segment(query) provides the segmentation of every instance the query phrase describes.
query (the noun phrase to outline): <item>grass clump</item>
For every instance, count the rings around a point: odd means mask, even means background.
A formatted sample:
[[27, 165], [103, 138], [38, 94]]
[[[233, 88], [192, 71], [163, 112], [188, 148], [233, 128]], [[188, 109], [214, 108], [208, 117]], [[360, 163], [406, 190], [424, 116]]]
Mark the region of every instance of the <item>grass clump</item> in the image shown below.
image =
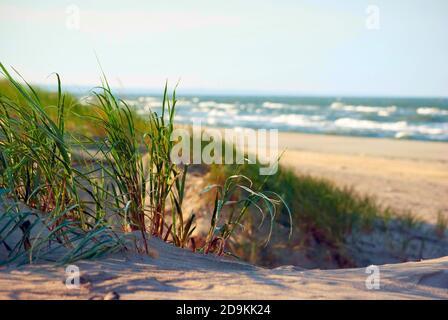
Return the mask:
[[[79, 201], [76, 185], [74, 179], [74, 171], [71, 165], [70, 153], [65, 134], [64, 112], [66, 105], [65, 97], [61, 92], [60, 81], [58, 76], [58, 94], [56, 119], [52, 119], [44, 107], [35, 90], [30, 85], [24, 86], [11, 77], [7, 70], [0, 64], [2, 71], [23, 99], [24, 103], [18, 103], [4, 96], [0, 96], [0, 127], [2, 131], [2, 138], [0, 143], [2, 176], [0, 184], [4, 187], [8, 186], [17, 200], [21, 200], [31, 207], [46, 213], [51, 213], [53, 217]], [[72, 212], [83, 222], [84, 214], [81, 207], [77, 206]]]
[[[182, 229], [184, 225], [182, 215], [181, 206], [183, 199], [183, 190], [187, 173], [187, 167], [182, 175], [180, 168], [172, 162], [170, 156], [174, 143], [171, 139], [171, 135], [174, 129], [174, 117], [177, 100], [176, 100], [175, 89], [171, 100], [167, 94], [167, 83], [164, 90], [161, 114], [159, 115], [154, 112], [149, 114], [149, 127], [145, 135], [145, 140], [148, 152], [148, 178], [149, 188], [151, 195], [149, 198], [149, 207], [151, 211], [152, 227], [152, 234], [167, 239], [172, 230], [173, 241], [183, 248], [188, 237], [188, 231], [186, 234]], [[177, 231], [178, 227], [176, 223], [176, 214], [173, 213], [173, 223], [164, 237], [164, 230], [167, 226], [166, 222], [165, 213], [166, 201], [170, 198], [173, 203], [173, 210], [177, 210], [181, 226], [181, 230]], [[181, 238], [177, 238], [177, 232], [180, 232]], [[192, 222], [186, 225], [188, 230]]]
[[[310, 255], [315, 254], [310, 251], [319, 248], [324, 256], [330, 256], [341, 266], [347, 267], [351, 266], [350, 257], [345, 254], [345, 242], [348, 236], [355, 230], [367, 232], [373, 229], [375, 223], [379, 221], [387, 222], [388, 217], [397, 217], [405, 223], [410, 219], [415, 220], [415, 215], [409, 215], [407, 219], [398, 217], [402, 215], [389, 208], [384, 208], [378, 205], [374, 198], [360, 195], [349, 188], [340, 188], [329, 180], [298, 174], [291, 169], [280, 166], [277, 173], [272, 176], [259, 176], [259, 165], [252, 164], [239, 167], [240, 172], [251, 179], [255, 188], [262, 188], [266, 190], [271, 190], [280, 196], [288, 206], [280, 204], [281, 213], [277, 217], [274, 224], [278, 235], [283, 234], [283, 237], [277, 236], [274, 243], [266, 250], [257, 245], [259, 241], [258, 222], [252, 218], [246, 220], [244, 237], [238, 239], [234, 246], [234, 251], [245, 257], [252, 262], [270, 266], [269, 257], [281, 248], [288, 247], [295, 251], [300, 250]], [[222, 181], [234, 173], [236, 166], [222, 166], [214, 165], [211, 170], [210, 181]], [[284, 229], [292, 224], [286, 219], [291, 212], [294, 235], [290, 242], [286, 241]], [[287, 244], [278, 244], [279, 241]]]
[[[85, 240], [80, 240], [80, 235], [89, 240], [89, 245], [96, 242], [105, 244], [100, 238], [109, 233], [112, 229], [103, 218], [99, 218], [88, 205], [88, 201], [81, 200], [79, 192], [87, 187], [79, 182], [87, 179], [72, 163], [72, 141], [65, 129], [66, 111], [72, 101], [62, 92], [59, 76], [57, 74], [58, 92], [55, 106], [45, 104], [54, 102], [52, 98], [41, 99], [42, 92], [38, 93], [33, 87], [26, 83], [22, 84], [15, 80], [4, 66], [0, 63], [0, 69], [20, 99], [14, 99], [2, 93], [0, 97], [0, 170], [0, 186], [3, 196], [8, 196], [15, 204], [23, 203], [27, 208], [39, 210], [43, 217], [35, 213], [31, 216], [39, 218], [41, 229], [39, 233], [48, 233], [41, 241], [34, 241], [25, 246], [24, 240], [34, 225], [27, 219], [23, 221], [21, 217], [31, 217], [26, 209], [2, 210], [2, 228], [0, 238], [9, 253], [7, 261], [14, 261], [20, 254], [5, 243], [11, 232], [6, 226], [13, 226], [12, 231], [20, 229], [22, 233], [22, 240], [17, 248], [30, 252], [44, 244], [48, 245], [54, 240], [60, 245], [71, 249], [71, 257], [63, 257], [61, 261], [68, 261], [75, 257], [94, 256], [108, 249], [116, 249], [120, 242], [114, 235], [108, 239], [115, 244], [103, 246], [93, 246], [87, 255], [80, 249], [86, 246]], [[57, 112], [51, 113], [54, 108]], [[29, 255], [31, 262], [33, 257]]]
[[[228, 176], [223, 185], [216, 184], [208, 186], [204, 191], [204, 193], [216, 188], [216, 192], [210, 226], [203, 249], [206, 254], [211, 250], [223, 254], [227, 242], [234, 233], [238, 227], [244, 229], [245, 219], [250, 212], [249, 208], [253, 208], [262, 217], [259, 226], [262, 226], [265, 219], [265, 212], [269, 213], [270, 224], [268, 234], [264, 243], [267, 244], [271, 238], [273, 225], [277, 215], [277, 207], [284, 204], [290, 221], [290, 229], [292, 232], [291, 213], [288, 207], [280, 195], [270, 191], [256, 191], [253, 187], [253, 182], [247, 176], [240, 174]], [[228, 209], [225, 217], [222, 217], [226, 206]], [[220, 218], [223, 222], [219, 225]]]

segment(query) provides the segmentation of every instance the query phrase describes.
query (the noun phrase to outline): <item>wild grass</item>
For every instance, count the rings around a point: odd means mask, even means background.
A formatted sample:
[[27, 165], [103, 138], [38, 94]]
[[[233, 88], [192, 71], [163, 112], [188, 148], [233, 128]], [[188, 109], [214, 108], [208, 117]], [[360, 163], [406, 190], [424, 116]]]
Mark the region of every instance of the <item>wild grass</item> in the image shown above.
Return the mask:
[[[58, 94], [56, 119], [52, 119], [43, 107], [38, 96], [31, 86], [24, 86], [11, 77], [7, 70], [0, 64], [1, 69], [10, 82], [25, 101], [24, 103], [18, 103], [3, 96], [0, 98], [1, 114], [0, 127], [3, 133], [1, 142], [2, 158], [2, 184], [10, 187], [14, 196], [31, 207], [46, 213], [52, 212], [53, 217], [79, 201], [76, 184], [74, 182], [74, 171], [71, 165], [69, 148], [65, 138], [64, 110], [66, 106], [65, 97], [61, 92], [60, 81], [58, 76]], [[84, 221], [84, 214], [81, 207], [77, 206], [72, 212], [80, 221]]]
[[[279, 206], [281, 211], [274, 223], [279, 231], [292, 224], [287, 219], [291, 212], [294, 235], [298, 235], [288, 244], [292, 247], [299, 247], [305, 251], [311, 249], [310, 244], [317, 243], [322, 248], [333, 254], [343, 255], [347, 236], [355, 230], [370, 231], [376, 222], [381, 221], [385, 223], [391, 218], [398, 219], [411, 227], [417, 225], [419, 220], [412, 213], [403, 214], [392, 209], [380, 206], [374, 198], [361, 195], [349, 188], [341, 188], [328, 180], [297, 173], [291, 169], [280, 166], [278, 171], [274, 176], [263, 177], [258, 174], [259, 164], [239, 166], [240, 173], [252, 180], [254, 187], [272, 191], [282, 197], [289, 208], [284, 205]], [[246, 220], [244, 237], [238, 239], [234, 246], [234, 251], [254, 263], [269, 265], [269, 262], [263, 260], [262, 248], [258, 244], [260, 237], [258, 233], [258, 222], [252, 218]], [[223, 166], [213, 165], [211, 169], [210, 182], [223, 181], [237, 170], [236, 166]], [[342, 265], [350, 266], [348, 260], [342, 256], [339, 258]], [[276, 243], [269, 250], [275, 251]], [[287, 243], [284, 237], [279, 240]]]
[[[63, 255], [57, 258], [58, 262], [64, 263], [126, 249], [126, 245], [120, 236], [126, 232], [139, 231], [144, 241], [146, 253], [149, 253], [147, 238], [155, 236], [180, 247], [188, 247], [204, 253], [225, 254], [225, 243], [235, 235], [249, 213], [248, 208], [253, 205], [263, 215], [267, 211], [272, 223], [282, 199], [277, 195], [253, 189], [250, 179], [241, 175], [232, 175], [221, 185], [212, 186], [216, 191], [208, 235], [202, 247], [197, 248], [192, 236], [195, 226], [195, 213], [185, 216], [182, 209], [189, 166], [174, 164], [170, 157], [175, 142], [171, 140], [176, 106], [175, 90], [170, 98], [165, 85], [161, 115], [152, 111], [147, 119], [141, 119], [128, 104], [113, 93], [105, 77], [102, 86], [92, 89], [90, 104], [82, 104], [72, 96], [63, 92], [60, 79], [56, 73], [57, 95], [38, 90], [23, 80], [19, 81], [0, 63], [0, 69], [6, 80], [0, 83], [0, 189], [3, 203], [11, 203], [15, 205], [0, 210], [0, 244], [6, 248], [7, 256], [1, 263], [54, 258], [51, 251], [65, 250]], [[231, 215], [223, 222], [222, 212], [224, 207], [232, 207]], [[83, 153], [84, 160], [71, 159], [75, 151]], [[234, 195], [238, 188], [241, 197], [236, 201]], [[19, 240], [10, 237], [19, 233]], [[171, 209], [167, 208], [167, 201], [171, 201]]]
[[[216, 192], [210, 226], [203, 249], [205, 253], [212, 251], [223, 254], [228, 240], [235, 232], [237, 228], [244, 229], [245, 218], [252, 213], [249, 209], [253, 208], [256, 213], [260, 214], [261, 218], [259, 226], [262, 226], [266, 217], [265, 213], [269, 213], [269, 231], [264, 242], [267, 244], [271, 238], [274, 221], [277, 217], [277, 206], [282, 205], [286, 208], [290, 223], [290, 229], [292, 232], [292, 217], [288, 207], [281, 196], [271, 191], [258, 191], [254, 190], [252, 180], [245, 175], [239, 174], [228, 176], [223, 185], [217, 184], [213, 184], [207, 187], [204, 191], [205, 193], [216, 188]], [[230, 207], [225, 217], [223, 217], [224, 207]], [[222, 220], [221, 224], [218, 223]]]
[[[106, 161], [99, 162], [101, 170], [109, 179], [109, 185], [112, 192], [112, 197], [117, 209], [123, 208], [123, 225], [133, 231], [138, 230], [142, 232], [142, 237], [146, 239], [145, 210], [146, 184], [142, 155], [140, 151], [139, 144], [141, 141], [141, 134], [136, 130], [134, 116], [129, 106], [122, 100], [117, 99], [112, 92], [105, 78], [104, 83], [99, 92], [94, 92], [98, 106], [92, 106], [98, 108], [99, 116], [93, 119], [105, 132], [105, 138], [96, 143], [97, 149]], [[145, 240], [145, 248], [148, 253], [148, 251]]]
[[[9, 96], [0, 95], [0, 124], [1, 134], [0, 147], [1, 157], [0, 188], [16, 203], [22, 203], [42, 213], [46, 228], [50, 233], [49, 237], [25, 249], [30, 252], [42, 245], [50, 242], [54, 236], [58, 243], [72, 249], [73, 257], [85, 257], [84, 253], [79, 256], [80, 250], [76, 243], [79, 239], [70, 235], [83, 235], [91, 240], [90, 244], [97, 241], [111, 229], [106, 222], [98, 217], [80, 197], [79, 190], [86, 188], [78, 182], [86, 177], [74, 167], [71, 160], [71, 141], [65, 129], [66, 111], [70, 106], [67, 97], [62, 92], [59, 76], [57, 74], [58, 92], [55, 106], [46, 105], [44, 101], [54, 101], [50, 99], [43, 100], [34, 88], [27, 83], [23, 84], [14, 79], [5, 67], [0, 63], [1, 70], [20, 99], [13, 99]], [[7, 220], [6, 225], [11, 225], [11, 221], [15, 221], [14, 215], [20, 216], [23, 212], [15, 211], [13, 216], [10, 210], [6, 212], [2, 218]], [[12, 250], [8, 260], [13, 260], [18, 257], [18, 253]], [[1, 241], [5, 243], [7, 237], [3, 232], [0, 236]], [[20, 227], [24, 223], [29, 224], [29, 219], [23, 222], [19, 219], [17, 223]], [[98, 253], [105, 248], [101, 246], [96, 248]], [[21, 230], [25, 239], [27, 230]], [[64, 257], [63, 261], [71, 260], [71, 257]], [[50, 112], [53, 108], [57, 109], [55, 113]], [[109, 248], [116, 248], [117, 243]], [[92, 252], [87, 256], [95, 256]], [[6, 228], [1, 231], [7, 232]]]
[[[177, 186], [183, 188], [185, 181], [187, 170], [185, 169], [183, 176], [180, 169], [171, 160], [170, 156], [174, 143], [171, 139], [171, 135], [174, 129], [174, 117], [176, 105], [176, 97], [174, 89], [171, 100], [167, 94], [167, 83], [164, 89], [161, 114], [151, 113], [149, 117], [149, 129], [145, 134], [145, 140], [148, 152], [148, 172], [150, 196], [149, 199], [149, 207], [152, 213], [151, 217], [152, 221], [152, 234], [167, 239], [171, 231], [173, 236], [177, 236], [176, 214], [173, 213], [173, 222], [174, 226], [169, 227], [164, 237], [164, 230], [166, 226], [165, 212], [166, 202], [170, 197], [174, 205], [174, 210], [178, 211], [177, 215], [183, 225], [181, 208], [181, 204], [183, 200], [183, 191], [177, 188], [177, 194], [173, 188]], [[188, 236], [180, 229], [181, 237], [181, 242], [177, 237], [174, 241], [183, 247]]]

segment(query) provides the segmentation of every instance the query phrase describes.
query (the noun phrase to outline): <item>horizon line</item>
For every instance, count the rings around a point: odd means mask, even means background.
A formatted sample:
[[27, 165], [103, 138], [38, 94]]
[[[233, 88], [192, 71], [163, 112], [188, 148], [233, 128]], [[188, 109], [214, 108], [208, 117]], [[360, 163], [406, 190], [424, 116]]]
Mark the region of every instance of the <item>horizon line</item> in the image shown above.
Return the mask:
[[[319, 93], [301, 92], [279, 91], [253, 90], [229, 89], [192, 88], [191, 88], [176, 88], [177, 95], [196, 96], [202, 96], [255, 97], [286, 97], [309, 98], [387, 98], [410, 99], [448, 99], [448, 95], [444, 96], [440, 95], [406, 95], [398, 94], [394, 95], [386, 94], [376, 94], [330, 93]], [[125, 88], [118, 86], [111, 86], [111, 89], [128, 95], [147, 94], [156, 95], [163, 94], [163, 86], [158, 89], [151, 87], [139, 87]], [[70, 84], [64, 86], [66, 91], [70, 92], [75, 94], [74, 90], [89, 91], [99, 87], [98, 85], [82, 85]], [[33, 84], [39, 87], [46, 89], [51, 89], [53, 86], [47, 83], [43, 84]]]

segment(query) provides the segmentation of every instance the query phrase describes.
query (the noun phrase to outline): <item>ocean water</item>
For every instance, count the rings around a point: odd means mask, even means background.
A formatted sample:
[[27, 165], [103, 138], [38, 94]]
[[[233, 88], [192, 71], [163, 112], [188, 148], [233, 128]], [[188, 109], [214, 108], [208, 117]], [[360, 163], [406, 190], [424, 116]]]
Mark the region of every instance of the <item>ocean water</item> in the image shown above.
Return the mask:
[[[179, 123], [190, 124], [194, 121], [201, 121], [203, 125], [221, 127], [273, 128], [282, 131], [377, 137], [385, 138], [427, 140], [438, 141], [448, 141], [448, 98], [347, 98], [325, 97], [280, 97], [234, 96], [183, 96], [178, 99], [176, 116], [175, 120]], [[136, 107], [139, 113], [144, 114], [151, 110], [159, 112], [162, 102], [160, 97], [147, 95], [132, 95], [125, 98], [128, 103]]]

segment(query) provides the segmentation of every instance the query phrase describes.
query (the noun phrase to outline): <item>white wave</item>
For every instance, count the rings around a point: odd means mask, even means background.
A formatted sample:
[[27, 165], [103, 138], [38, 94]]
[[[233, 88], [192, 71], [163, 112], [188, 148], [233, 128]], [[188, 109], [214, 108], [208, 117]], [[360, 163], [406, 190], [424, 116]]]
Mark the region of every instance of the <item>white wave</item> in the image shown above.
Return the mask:
[[280, 103], [279, 103], [267, 101], [262, 104], [262, 108], [269, 109], [277, 109], [277, 110], [281, 109], [300, 110], [315, 110], [319, 108], [319, 106], [313, 105], [292, 104]]
[[411, 136], [412, 135], [408, 132], [407, 132], [400, 131], [396, 133], [394, 137], [397, 139], [401, 139], [406, 138]]
[[214, 107], [218, 104], [214, 101], [202, 101], [198, 103], [198, 107], [201, 108], [207, 108]]
[[156, 97], [146, 96], [141, 96], [137, 98], [138, 102], [143, 103], [147, 103], [157, 101], [160, 99]]
[[199, 108], [211, 108], [228, 109], [235, 108], [236, 106], [235, 104], [231, 103], [220, 103], [213, 101], [202, 101], [197, 104]]
[[187, 107], [193, 105], [193, 101], [186, 99], [181, 99], [183, 98], [179, 99], [178, 99], [176, 103], [176, 106], [181, 107]]
[[344, 128], [348, 129], [371, 130], [388, 131], [397, 132], [398, 137], [403, 137], [406, 135], [418, 134], [431, 135], [448, 135], [448, 123], [441, 124], [440, 123], [438, 127], [425, 125], [409, 125], [406, 121], [390, 122], [378, 122], [367, 120], [361, 120], [349, 118], [339, 118], [334, 123], [336, 127]]
[[236, 117], [235, 116], [235, 121], [252, 122], [258, 122], [262, 124], [268, 121], [269, 121], [270, 117], [269, 116], [257, 115], [241, 115]]
[[222, 109], [232, 109], [236, 107], [237, 106], [233, 103], [218, 103], [216, 107]]
[[208, 112], [208, 116], [213, 117], [224, 117], [233, 116], [237, 114], [238, 112], [238, 110], [231, 108], [232, 109], [225, 110], [213, 109]]
[[278, 103], [267, 101], [262, 104], [262, 105], [264, 108], [271, 109], [281, 109], [288, 105], [282, 103]]
[[385, 107], [377, 106], [355, 105], [347, 105], [343, 103], [339, 102], [333, 102], [330, 107], [331, 109], [347, 111], [353, 112], [372, 113], [376, 113], [381, 116], [389, 116], [389, 115], [397, 110], [397, 106], [389, 106]]
[[310, 127], [321, 127], [325, 126], [329, 123], [325, 121], [321, 121], [322, 117], [318, 116], [308, 116], [297, 114], [285, 114], [281, 115], [271, 118], [270, 121], [271, 123], [280, 124], [284, 124], [289, 126]]
[[346, 128], [351, 129], [361, 129], [378, 130], [393, 131], [397, 131], [402, 130], [407, 128], [407, 121], [389, 122], [378, 122], [367, 120], [361, 120], [349, 118], [339, 118], [333, 123], [338, 127]]
[[424, 115], [448, 115], [448, 110], [444, 110], [432, 107], [421, 107], [416, 110], [417, 114]]

